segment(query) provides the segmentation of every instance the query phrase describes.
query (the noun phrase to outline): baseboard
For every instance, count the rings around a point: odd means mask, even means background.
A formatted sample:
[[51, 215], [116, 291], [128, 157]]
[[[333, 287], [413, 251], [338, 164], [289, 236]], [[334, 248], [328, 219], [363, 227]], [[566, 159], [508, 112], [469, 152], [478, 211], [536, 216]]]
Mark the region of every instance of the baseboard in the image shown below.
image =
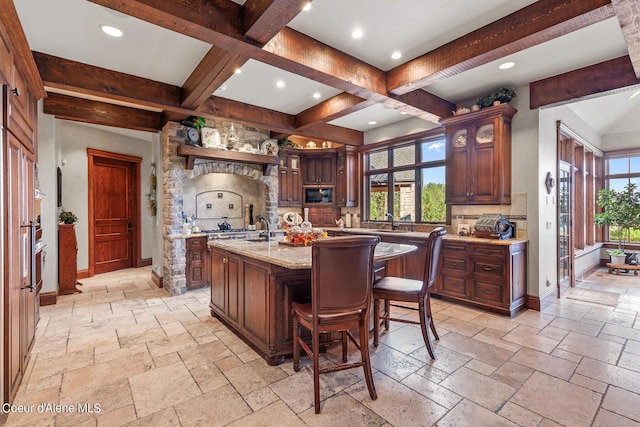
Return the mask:
[[152, 280], [155, 285], [159, 288], [163, 288], [163, 277], [159, 276], [153, 269], [151, 272], [152, 276]]
[[46, 292], [44, 293], [40, 293], [40, 306], [54, 305], [57, 303], [58, 293], [56, 292]]
[[140, 267], [143, 267], [152, 265], [152, 258], [147, 258], [145, 259], [141, 259], [140, 262]]
[[539, 297], [535, 296], [527, 295], [525, 301], [525, 308], [540, 311], [540, 301]]
[[77, 273], [77, 279], [84, 279], [89, 278], [91, 277], [90, 273], [88, 269], [84, 270], [78, 270]]

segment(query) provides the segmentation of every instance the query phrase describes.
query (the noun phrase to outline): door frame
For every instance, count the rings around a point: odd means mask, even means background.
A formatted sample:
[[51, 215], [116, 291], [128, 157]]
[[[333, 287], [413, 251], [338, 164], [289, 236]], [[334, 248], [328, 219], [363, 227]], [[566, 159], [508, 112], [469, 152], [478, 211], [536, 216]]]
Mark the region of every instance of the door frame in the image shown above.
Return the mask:
[[135, 156], [128, 155], [89, 148], [87, 148], [88, 166], [88, 277], [93, 277], [95, 274], [95, 258], [94, 254], [95, 248], [95, 219], [94, 194], [95, 190], [93, 184], [94, 162], [95, 158], [102, 158], [123, 161], [129, 163], [133, 172], [132, 176], [133, 182], [133, 198], [134, 210], [132, 221], [132, 250], [134, 267], [138, 268], [142, 266], [141, 252], [141, 228], [140, 230], [141, 218], [140, 200], [141, 192], [141, 166], [142, 158]]

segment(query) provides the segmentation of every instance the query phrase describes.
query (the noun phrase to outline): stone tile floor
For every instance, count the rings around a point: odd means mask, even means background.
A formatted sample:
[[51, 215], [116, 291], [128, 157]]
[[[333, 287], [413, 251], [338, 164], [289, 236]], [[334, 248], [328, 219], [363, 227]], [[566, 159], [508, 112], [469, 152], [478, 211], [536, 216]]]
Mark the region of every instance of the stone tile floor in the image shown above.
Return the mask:
[[[380, 347], [371, 350], [378, 400], [370, 400], [360, 368], [321, 376], [322, 413], [314, 414], [311, 363], [303, 357], [301, 372], [293, 373], [291, 360], [272, 368], [209, 313], [207, 290], [192, 291], [174, 298], [152, 284], [148, 267], [110, 273], [83, 280], [83, 293], [60, 297], [56, 306], [42, 307], [34, 350], [15, 402], [34, 411], [29, 413], [11, 413], [3, 420], [7, 426], [223, 426], [367, 425], [378, 426], [625, 426], [640, 425], [640, 277], [630, 275], [613, 276], [602, 270], [577, 283], [579, 287], [621, 294], [616, 307], [561, 298], [542, 312], [523, 311], [513, 319], [434, 299], [432, 305], [441, 340], [435, 342], [437, 361], [430, 361], [417, 326], [394, 323], [390, 332], [382, 335]], [[332, 350], [322, 357], [322, 363], [331, 363], [338, 353]], [[395, 309], [409, 317], [417, 317], [414, 311]]]

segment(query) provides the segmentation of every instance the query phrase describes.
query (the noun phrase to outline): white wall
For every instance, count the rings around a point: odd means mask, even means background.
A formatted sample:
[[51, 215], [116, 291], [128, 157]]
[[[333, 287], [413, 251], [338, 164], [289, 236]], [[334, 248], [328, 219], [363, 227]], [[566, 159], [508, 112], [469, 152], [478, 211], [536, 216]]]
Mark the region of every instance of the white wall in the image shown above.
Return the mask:
[[[43, 237], [47, 235], [47, 263], [45, 267], [43, 288], [45, 292], [55, 291], [57, 286], [57, 243], [54, 236], [57, 234], [56, 179], [55, 171], [59, 164], [62, 169], [62, 204], [65, 209], [74, 212], [79, 219], [76, 229], [76, 235], [78, 243], [78, 270], [88, 270], [88, 178], [87, 147], [112, 152], [141, 157], [141, 198], [140, 202], [141, 216], [141, 258], [146, 259], [155, 258], [155, 253], [159, 245], [156, 236], [156, 219], [148, 214], [145, 194], [149, 192], [149, 177], [151, 170], [151, 162], [155, 160], [159, 154], [159, 134], [88, 125], [56, 119], [46, 114], [40, 114], [38, 132], [39, 151], [38, 168], [44, 174], [40, 176], [41, 185], [50, 185], [51, 189], [42, 189], [45, 193], [43, 212]], [[161, 170], [156, 171], [161, 177]]]

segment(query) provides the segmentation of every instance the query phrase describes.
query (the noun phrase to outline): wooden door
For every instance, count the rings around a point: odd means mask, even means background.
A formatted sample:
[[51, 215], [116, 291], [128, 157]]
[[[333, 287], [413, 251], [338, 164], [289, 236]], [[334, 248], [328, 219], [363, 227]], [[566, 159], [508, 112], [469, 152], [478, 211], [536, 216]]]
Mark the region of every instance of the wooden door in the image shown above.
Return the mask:
[[88, 149], [89, 159], [89, 265], [90, 275], [139, 266], [140, 260], [139, 197], [139, 172], [140, 158]]

